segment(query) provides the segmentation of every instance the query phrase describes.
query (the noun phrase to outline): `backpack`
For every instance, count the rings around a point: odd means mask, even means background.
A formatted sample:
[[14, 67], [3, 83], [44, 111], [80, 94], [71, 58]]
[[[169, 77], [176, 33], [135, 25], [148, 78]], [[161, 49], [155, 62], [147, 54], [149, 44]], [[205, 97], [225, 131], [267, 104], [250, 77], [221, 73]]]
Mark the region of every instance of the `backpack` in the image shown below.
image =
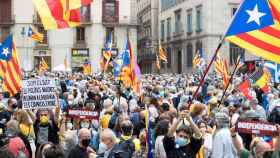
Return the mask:
[[135, 151], [135, 146], [133, 140], [133, 138], [127, 139], [129, 140], [124, 140], [122, 137], [118, 145], [116, 145], [109, 155], [111, 155], [108, 157], [113, 158], [132, 158]]

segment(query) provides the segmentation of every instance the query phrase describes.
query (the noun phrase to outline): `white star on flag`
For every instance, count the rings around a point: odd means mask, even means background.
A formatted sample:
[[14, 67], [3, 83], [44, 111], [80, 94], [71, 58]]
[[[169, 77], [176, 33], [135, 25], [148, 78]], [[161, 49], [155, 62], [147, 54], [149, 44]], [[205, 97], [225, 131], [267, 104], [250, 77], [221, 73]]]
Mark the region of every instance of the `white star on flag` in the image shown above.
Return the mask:
[[253, 21], [259, 25], [260, 25], [260, 18], [266, 15], [265, 13], [259, 12], [258, 5], [256, 4], [253, 10], [246, 10], [246, 11], [249, 15], [250, 16], [247, 22], [248, 23], [253, 22]]
[[3, 50], [2, 54], [3, 54], [7, 57], [9, 53], [10, 53], [8, 48], [3, 48]]

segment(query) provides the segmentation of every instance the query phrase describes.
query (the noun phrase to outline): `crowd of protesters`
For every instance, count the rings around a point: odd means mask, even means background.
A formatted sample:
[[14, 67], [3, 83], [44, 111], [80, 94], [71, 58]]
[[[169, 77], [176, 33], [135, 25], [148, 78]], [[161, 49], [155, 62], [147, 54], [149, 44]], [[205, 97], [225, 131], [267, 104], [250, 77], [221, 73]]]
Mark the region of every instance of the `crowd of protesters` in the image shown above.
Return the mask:
[[[0, 91], [0, 133], [1, 141], [0, 158], [128, 158], [132, 157], [139, 158], [149, 157], [148, 150], [146, 121], [147, 111], [149, 112], [149, 120], [152, 133], [152, 156], [158, 158], [274, 158], [279, 157], [280, 137], [280, 96], [280, 86], [271, 83], [269, 93], [264, 93], [257, 87], [252, 86], [249, 93], [254, 98], [249, 100], [239, 91], [238, 86], [243, 80], [241, 76], [235, 78], [223, 98], [223, 90], [222, 81], [214, 74], [210, 74], [196, 97], [192, 98], [200, 79], [196, 74], [178, 75], [180, 74], [142, 75], [141, 93], [135, 93], [129, 87], [125, 87], [114, 76], [98, 74], [89, 77], [82, 74], [46, 73], [44, 77], [55, 79], [57, 86], [57, 104], [55, 109], [22, 109], [22, 103], [20, 94], [13, 97], [7, 97], [5, 92]], [[242, 133], [237, 130], [236, 124], [240, 119], [271, 122], [277, 127], [276, 135], [265, 135]], [[73, 118], [68, 116], [68, 109], [84, 109], [96, 112], [96, 116], [92, 119], [84, 118]], [[39, 78], [43, 77], [35, 74], [27, 74], [24, 79]]]

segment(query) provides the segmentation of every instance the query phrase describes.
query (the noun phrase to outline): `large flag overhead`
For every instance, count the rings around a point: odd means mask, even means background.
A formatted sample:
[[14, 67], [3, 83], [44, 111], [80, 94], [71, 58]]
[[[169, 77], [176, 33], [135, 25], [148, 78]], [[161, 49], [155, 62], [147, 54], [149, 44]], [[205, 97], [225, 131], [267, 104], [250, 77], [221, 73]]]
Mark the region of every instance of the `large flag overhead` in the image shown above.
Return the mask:
[[265, 59], [274, 61], [280, 64], [280, 45], [279, 47], [280, 39], [280, 0], [244, 0], [234, 18], [231, 25], [228, 30], [226, 34], [226, 39], [231, 42], [241, 47], [246, 49], [250, 52], [257, 56], [259, 56]]
[[90, 4], [91, 1], [87, 0], [33, 0], [33, 4], [34, 4], [39, 14], [45, 29], [45, 30], [54, 29], [66, 28], [79, 26], [81, 21], [81, 16], [80, 9], [82, 6]]
[[2, 86], [3, 90], [9, 92], [10, 95], [12, 96], [19, 92], [21, 88], [22, 84], [22, 76], [21, 69], [19, 63], [18, 56], [17, 58], [16, 48], [15, 44], [13, 40], [13, 36], [11, 35], [10, 34], [0, 45], [0, 75], [2, 79]]

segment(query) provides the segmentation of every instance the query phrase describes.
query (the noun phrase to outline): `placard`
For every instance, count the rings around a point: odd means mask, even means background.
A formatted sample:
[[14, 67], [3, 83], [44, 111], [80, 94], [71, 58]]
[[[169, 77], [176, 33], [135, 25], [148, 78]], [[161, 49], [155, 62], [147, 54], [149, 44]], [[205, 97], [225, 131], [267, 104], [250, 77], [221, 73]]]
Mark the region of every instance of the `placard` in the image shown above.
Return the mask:
[[237, 122], [236, 127], [236, 131], [238, 131], [240, 133], [255, 134], [261, 136], [267, 135], [274, 136], [272, 135], [277, 135], [277, 127], [273, 124], [268, 122], [260, 121], [255, 121], [241, 120]]
[[98, 119], [99, 117], [99, 115], [97, 111], [84, 110], [80, 109], [70, 109], [69, 108], [67, 117], [74, 118], [89, 119]]
[[25, 80], [23, 81], [22, 90], [22, 105], [23, 109], [31, 109], [50, 108], [55, 108], [56, 104], [55, 82], [55, 80], [49, 79], [32, 79], [30, 80]]

